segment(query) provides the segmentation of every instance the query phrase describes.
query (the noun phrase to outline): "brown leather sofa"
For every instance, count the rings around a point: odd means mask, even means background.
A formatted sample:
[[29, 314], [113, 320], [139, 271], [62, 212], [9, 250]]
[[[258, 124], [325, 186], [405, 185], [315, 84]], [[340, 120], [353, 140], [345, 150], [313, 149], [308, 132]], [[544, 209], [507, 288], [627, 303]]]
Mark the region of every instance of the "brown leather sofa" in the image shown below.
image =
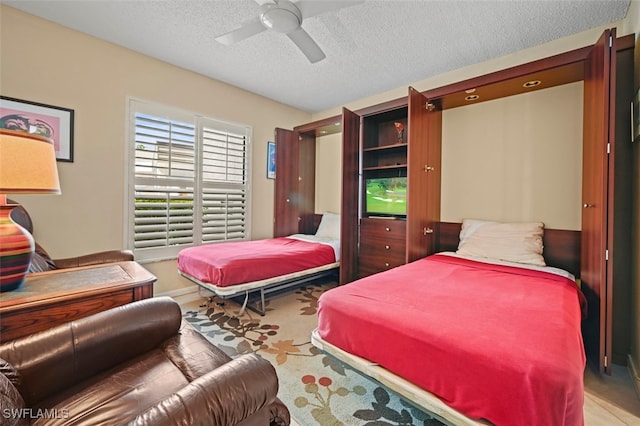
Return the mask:
[[5, 425], [185, 425], [221, 426], [242, 425], [289, 425], [289, 409], [277, 398], [278, 382], [275, 370], [269, 362], [255, 354], [243, 355], [233, 360], [207, 340], [183, 319], [179, 305], [169, 297], [158, 297], [132, 303], [0, 345], [0, 424]]
[[[52, 259], [45, 249], [36, 242], [35, 245], [35, 251], [28, 272], [42, 272], [50, 270], [95, 265], [105, 263], [134, 260], [134, 254], [129, 250], [115, 250], [105, 251], [61, 259]], [[33, 223], [30, 216], [25, 208], [14, 201], [8, 200], [10, 204], [16, 205], [11, 212], [10, 216], [12, 220], [20, 225], [33, 235]]]

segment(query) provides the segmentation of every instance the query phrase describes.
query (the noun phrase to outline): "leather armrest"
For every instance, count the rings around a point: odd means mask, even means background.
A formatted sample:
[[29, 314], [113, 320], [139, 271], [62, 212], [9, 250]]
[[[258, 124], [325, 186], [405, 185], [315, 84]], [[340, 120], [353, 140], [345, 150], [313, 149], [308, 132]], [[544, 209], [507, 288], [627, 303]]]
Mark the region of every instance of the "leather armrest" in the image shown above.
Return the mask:
[[270, 425], [275, 426], [286, 426], [290, 425], [291, 420], [290, 413], [288, 409], [284, 403], [277, 397], [274, 402], [269, 406], [270, 414]]
[[134, 260], [133, 252], [129, 250], [112, 250], [110, 251], [104, 251], [75, 257], [60, 259], [54, 259], [53, 262], [56, 268], [62, 269], [75, 267], [95, 265], [105, 263], [110, 263], [124, 261], [130, 261]]
[[278, 379], [274, 368], [268, 361], [255, 354], [246, 354], [194, 380], [179, 391], [138, 415], [129, 425], [146, 425], [163, 426], [182, 424], [212, 426], [228, 426], [235, 425], [254, 415], [263, 416], [263, 421], [256, 424], [269, 424], [271, 412], [268, 406], [275, 401], [278, 389]]
[[178, 333], [182, 318], [181, 310], [178, 304], [169, 297], [159, 297], [139, 301], [105, 311], [22, 338], [11, 341], [0, 345], [0, 358], [4, 359], [18, 371], [22, 382], [17, 387], [28, 406], [36, 403], [99, 373], [159, 346], [168, 338]]

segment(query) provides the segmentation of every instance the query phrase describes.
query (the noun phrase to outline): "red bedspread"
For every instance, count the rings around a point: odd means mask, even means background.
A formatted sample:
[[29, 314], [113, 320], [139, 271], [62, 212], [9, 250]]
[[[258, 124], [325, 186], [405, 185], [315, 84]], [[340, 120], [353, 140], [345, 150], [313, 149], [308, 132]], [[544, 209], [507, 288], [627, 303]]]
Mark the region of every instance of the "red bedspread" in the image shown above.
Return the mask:
[[326, 244], [304, 241], [284, 237], [271, 239], [210, 244], [184, 249], [178, 254], [178, 269], [183, 272], [203, 282], [222, 287], [261, 280], [302, 271], [335, 262], [335, 253], [332, 247]]
[[583, 375], [585, 359], [581, 334], [580, 292], [571, 280], [549, 273], [489, 264], [443, 255], [434, 255], [406, 265], [327, 291], [319, 300], [319, 335], [326, 341], [348, 352], [378, 363], [383, 367], [438, 396], [448, 405], [472, 418], [487, 420], [497, 425], [583, 425]]

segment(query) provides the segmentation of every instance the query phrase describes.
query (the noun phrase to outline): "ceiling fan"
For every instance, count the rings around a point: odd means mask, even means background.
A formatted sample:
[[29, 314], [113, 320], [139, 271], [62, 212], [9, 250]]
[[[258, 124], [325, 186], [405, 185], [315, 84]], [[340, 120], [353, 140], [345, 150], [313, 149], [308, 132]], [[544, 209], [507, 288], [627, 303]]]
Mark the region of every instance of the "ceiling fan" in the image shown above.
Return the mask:
[[244, 23], [241, 27], [216, 37], [217, 41], [227, 46], [267, 30], [272, 30], [286, 35], [305, 55], [311, 63], [315, 63], [327, 57], [322, 50], [313, 39], [302, 27], [303, 20], [327, 12], [355, 5], [364, 2], [355, 0], [332, 1], [310, 0], [301, 0], [294, 2], [287, 0], [255, 0], [260, 6], [260, 13], [258, 17]]

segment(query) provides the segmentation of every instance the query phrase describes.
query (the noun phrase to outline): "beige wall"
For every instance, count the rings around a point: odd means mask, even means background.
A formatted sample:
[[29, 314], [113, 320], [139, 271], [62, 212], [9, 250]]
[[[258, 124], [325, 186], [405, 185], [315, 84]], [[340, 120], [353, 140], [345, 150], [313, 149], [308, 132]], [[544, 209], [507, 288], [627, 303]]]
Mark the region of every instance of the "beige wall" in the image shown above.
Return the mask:
[[316, 213], [329, 212], [339, 213], [342, 187], [342, 133], [329, 135], [316, 138], [316, 159], [317, 163], [316, 172], [315, 209]]
[[[256, 95], [49, 22], [6, 6], [0, 6], [0, 94], [6, 96], [75, 109], [75, 162], [58, 164], [62, 190], [62, 196], [14, 196], [27, 207], [35, 223], [35, 238], [57, 258], [96, 251], [124, 247], [124, 219], [126, 116], [127, 96], [168, 105], [223, 120], [253, 126], [252, 151], [252, 209], [251, 220], [252, 238], [271, 237], [274, 217], [263, 212], [273, 212], [273, 180], [266, 179], [266, 142], [273, 139], [274, 127], [290, 128], [310, 120], [309, 114]], [[186, 280], [178, 280], [174, 261], [146, 265], [160, 277], [155, 292], [162, 292], [189, 285]]]
[[543, 221], [547, 227], [580, 230], [581, 217], [582, 142], [582, 82], [511, 97], [443, 111], [441, 220], [459, 222], [465, 218], [473, 218], [504, 221]]

